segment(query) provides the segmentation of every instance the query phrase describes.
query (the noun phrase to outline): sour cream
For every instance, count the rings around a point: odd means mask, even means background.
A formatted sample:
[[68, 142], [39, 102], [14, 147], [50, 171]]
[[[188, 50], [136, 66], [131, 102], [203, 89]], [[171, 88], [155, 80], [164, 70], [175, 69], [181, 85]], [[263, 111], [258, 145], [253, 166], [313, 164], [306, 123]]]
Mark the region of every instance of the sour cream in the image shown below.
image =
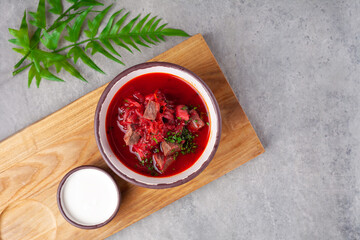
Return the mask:
[[102, 224], [112, 219], [115, 215], [119, 207], [120, 197], [119, 191], [115, 182], [111, 176], [101, 169], [94, 167], [89, 166], [77, 169], [64, 178], [63, 186], [60, 183], [59, 199], [61, 203], [59, 207], [63, 210], [63, 215], [77, 224], [84, 226], [92, 226]]

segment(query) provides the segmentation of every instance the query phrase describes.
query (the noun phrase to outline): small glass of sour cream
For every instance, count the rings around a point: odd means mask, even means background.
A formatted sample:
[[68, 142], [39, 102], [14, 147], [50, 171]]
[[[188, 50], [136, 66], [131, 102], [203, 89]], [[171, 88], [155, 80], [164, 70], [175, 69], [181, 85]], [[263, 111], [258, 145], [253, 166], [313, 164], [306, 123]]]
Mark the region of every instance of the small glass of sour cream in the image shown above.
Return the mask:
[[121, 197], [120, 192], [113, 178], [104, 170], [94, 166], [87, 166], [81, 166], [73, 169], [64, 176], [59, 185], [57, 193], [57, 200], [59, 209], [64, 218], [71, 224], [79, 228], [88, 229], [93, 229], [101, 227], [110, 222], [116, 215], [120, 205]]

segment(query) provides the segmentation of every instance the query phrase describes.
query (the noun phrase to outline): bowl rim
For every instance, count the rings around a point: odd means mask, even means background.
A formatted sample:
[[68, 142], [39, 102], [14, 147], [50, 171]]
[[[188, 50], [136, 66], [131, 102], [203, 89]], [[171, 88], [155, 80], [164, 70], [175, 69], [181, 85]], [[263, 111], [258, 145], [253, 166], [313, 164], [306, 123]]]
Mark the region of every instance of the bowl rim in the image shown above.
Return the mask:
[[[104, 90], [99, 100], [95, 111], [94, 124], [95, 137], [97, 145], [103, 158], [112, 171], [125, 180], [131, 183], [142, 187], [156, 189], [161, 189], [175, 187], [183, 184], [191, 180], [200, 174], [209, 164], [213, 158], [219, 146], [222, 129], [222, 120], [219, 106], [214, 95], [211, 90], [203, 80], [193, 72], [179, 65], [167, 62], [145, 62], [133, 66], [123, 71], [119, 74], [112, 80], [109, 83]], [[99, 118], [99, 114], [102, 108], [103, 103], [109, 92], [114, 85], [125, 76], [136, 70], [149, 68], [151, 67], [161, 67], [174, 68], [181, 71], [185, 72], [193, 77], [202, 85], [209, 96], [215, 109], [215, 114], [218, 118], [218, 130], [215, 137], [215, 143], [213, 148], [207, 160], [205, 160], [201, 167], [197, 170], [183, 179], [170, 183], [152, 184], [148, 184], [140, 182], [133, 178], [131, 178], [124, 174], [114, 166], [110, 159], [109, 159], [105, 153], [102, 145], [100, 141], [99, 130], [100, 121]]]
[[[58, 208], [61, 214], [65, 219], [68, 222], [72, 225], [79, 228], [84, 229], [96, 229], [104, 226], [113, 220], [117, 214], [119, 210], [121, 203], [121, 193], [117, 184], [113, 177], [106, 171], [103, 169], [96, 166], [90, 165], [85, 165], [74, 168], [66, 173], [60, 182], [58, 186], [57, 193], [57, 202]], [[117, 205], [113, 214], [105, 221], [101, 223], [92, 225], [84, 225], [76, 222], [69, 218], [65, 212], [61, 201], [61, 191], [65, 183], [69, 176], [78, 171], [84, 169], [94, 169], [102, 172], [106, 174], [111, 180], [115, 185], [118, 197], [118, 200]]]

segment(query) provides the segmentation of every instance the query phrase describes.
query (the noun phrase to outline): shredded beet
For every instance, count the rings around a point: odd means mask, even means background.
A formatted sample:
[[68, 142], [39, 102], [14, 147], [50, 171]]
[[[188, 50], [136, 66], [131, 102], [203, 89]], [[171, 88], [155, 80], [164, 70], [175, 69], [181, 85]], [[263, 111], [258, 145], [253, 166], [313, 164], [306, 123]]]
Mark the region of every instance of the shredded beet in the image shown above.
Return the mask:
[[144, 166], [146, 163], [148, 168], [154, 169], [160, 174], [164, 172], [171, 164], [175, 160], [179, 153], [185, 154], [193, 152], [196, 148], [196, 144], [193, 141], [196, 136], [194, 133], [205, 125], [203, 121], [195, 109], [185, 105], [176, 105], [158, 89], [154, 93], [144, 96], [139, 92], [135, 92], [129, 97], [124, 99], [123, 102], [118, 109], [119, 115], [117, 123], [121, 130], [125, 133], [124, 140], [126, 145], [130, 145], [130, 151], [136, 155], [139, 161]]

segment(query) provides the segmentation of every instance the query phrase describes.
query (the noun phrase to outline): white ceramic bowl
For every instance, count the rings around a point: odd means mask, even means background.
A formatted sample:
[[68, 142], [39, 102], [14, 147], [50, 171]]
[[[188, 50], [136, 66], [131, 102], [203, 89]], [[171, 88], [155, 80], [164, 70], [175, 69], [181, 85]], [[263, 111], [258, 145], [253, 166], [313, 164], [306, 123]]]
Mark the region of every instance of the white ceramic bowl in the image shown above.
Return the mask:
[[[65, 175], [59, 184], [57, 192], [57, 202], [59, 210], [63, 217], [71, 224], [76, 227], [84, 229], [94, 229], [99, 228], [109, 223], [117, 214], [121, 201], [121, 193], [118, 188], [116, 183], [109, 173], [102, 169], [91, 165], [84, 165], [73, 169]], [[97, 181], [96, 186], [89, 184], [89, 178], [94, 181]], [[86, 195], [93, 195], [101, 197], [99, 198], [90, 198]], [[82, 199], [76, 203], [74, 203], [74, 199]], [[65, 201], [66, 198], [71, 200], [70, 202]], [[82, 187], [81, 183], [88, 184]], [[75, 176], [76, 180], [71, 181]], [[100, 210], [102, 214], [98, 214]], [[80, 212], [77, 212], [73, 210], [77, 210]]]
[[[98, 103], [95, 115], [95, 135], [98, 147], [104, 159], [110, 168], [119, 176], [129, 182], [143, 187], [154, 188], [167, 188], [177, 186], [186, 183], [195, 177], [203, 171], [213, 158], [219, 144], [221, 132], [221, 117], [219, 107], [215, 98], [209, 87], [194, 73], [178, 65], [164, 62], [150, 62], [136, 65], [122, 72], [111, 81], [102, 94]], [[108, 109], [111, 101], [120, 88], [125, 84], [135, 78], [141, 75], [155, 72], [172, 74], [182, 79], [196, 89], [205, 103], [209, 114], [210, 128], [210, 136], [206, 147], [204, 151], [197, 161], [189, 168], [182, 172], [172, 176], [166, 177], [150, 177], [139, 174], [126, 167], [116, 156], [112, 150], [107, 139], [105, 123]]]

